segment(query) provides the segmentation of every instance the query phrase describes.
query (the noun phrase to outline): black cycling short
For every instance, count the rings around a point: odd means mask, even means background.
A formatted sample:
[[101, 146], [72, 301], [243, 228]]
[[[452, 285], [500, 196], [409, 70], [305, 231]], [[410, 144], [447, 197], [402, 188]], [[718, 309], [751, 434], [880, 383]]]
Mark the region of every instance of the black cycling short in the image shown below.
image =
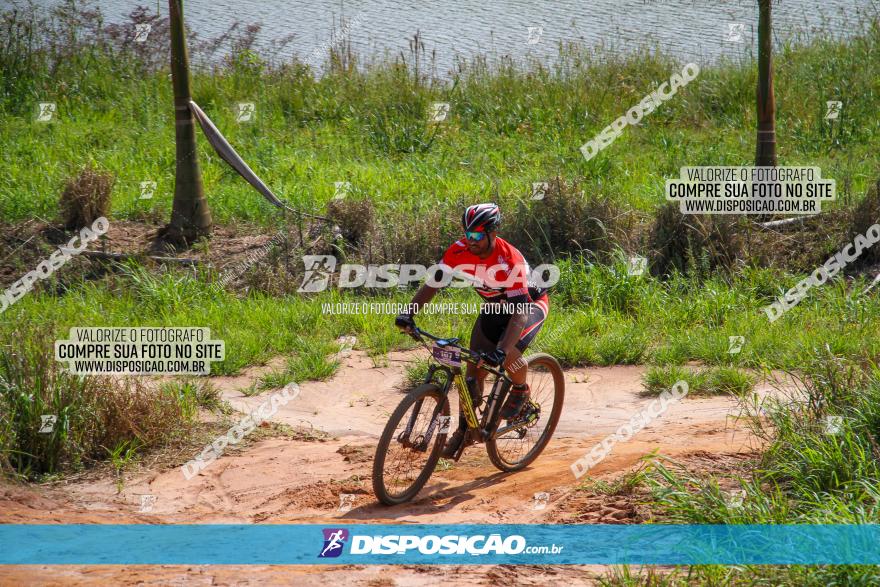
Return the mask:
[[[478, 318], [482, 332], [490, 342], [497, 345], [501, 339], [513, 314], [499, 310], [499, 306], [503, 308], [504, 304], [485, 304]], [[537, 335], [549, 313], [549, 299], [545, 293], [529, 305], [529, 316], [520, 334], [519, 339], [515, 346], [520, 352], [524, 351]]]

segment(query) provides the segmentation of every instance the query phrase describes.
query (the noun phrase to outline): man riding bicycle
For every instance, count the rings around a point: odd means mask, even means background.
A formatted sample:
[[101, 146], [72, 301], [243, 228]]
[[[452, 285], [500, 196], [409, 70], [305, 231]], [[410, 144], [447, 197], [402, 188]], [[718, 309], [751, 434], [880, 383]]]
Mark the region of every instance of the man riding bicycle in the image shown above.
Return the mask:
[[[500, 416], [508, 420], [515, 419], [528, 401], [530, 391], [526, 382], [527, 366], [520, 358], [530, 343], [534, 340], [549, 312], [549, 301], [546, 290], [530, 283], [530, 267], [520, 252], [508, 242], [496, 235], [502, 217], [499, 208], [494, 202], [469, 206], [464, 212], [462, 222], [465, 236], [451, 245], [445, 252], [439, 265], [440, 269], [433, 281], [439, 284], [441, 272], [449, 272], [471, 279], [476, 291], [485, 302], [473, 327], [470, 340], [470, 349], [485, 354], [485, 362], [494, 367], [503, 365], [513, 384]], [[412, 312], [398, 315], [394, 324], [409, 332], [415, 325], [413, 314], [432, 300], [439, 288], [424, 283], [414, 296], [410, 305]], [[483, 386], [487, 372], [468, 362], [466, 374], [466, 381], [476, 408], [482, 402]], [[458, 428], [444, 448], [442, 455], [447, 458], [453, 457], [465, 435], [466, 422], [460, 408]]]

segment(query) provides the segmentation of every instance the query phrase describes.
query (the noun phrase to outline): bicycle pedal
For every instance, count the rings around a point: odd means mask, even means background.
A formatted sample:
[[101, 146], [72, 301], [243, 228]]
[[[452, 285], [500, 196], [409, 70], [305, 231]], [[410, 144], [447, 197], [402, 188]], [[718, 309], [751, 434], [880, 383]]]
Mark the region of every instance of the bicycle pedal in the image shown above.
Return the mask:
[[540, 417], [540, 407], [530, 401], [516, 416], [507, 420], [508, 426], [513, 426], [524, 423], [531, 425]]

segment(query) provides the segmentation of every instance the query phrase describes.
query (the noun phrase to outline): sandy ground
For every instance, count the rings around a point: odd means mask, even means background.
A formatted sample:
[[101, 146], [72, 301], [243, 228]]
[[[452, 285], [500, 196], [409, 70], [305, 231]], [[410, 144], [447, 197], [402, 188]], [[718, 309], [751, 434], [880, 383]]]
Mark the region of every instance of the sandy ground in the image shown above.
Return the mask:
[[[346, 356], [337, 375], [327, 381], [302, 384], [300, 395], [279, 410], [273, 420], [299, 427], [308, 426], [330, 433], [331, 440], [312, 441], [272, 438], [255, 443], [242, 452], [225, 455], [188, 481], [177, 467], [138, 471], [126, 479], [124, 490], [118, 494], [113, 478], [74, 482], [61, 487], [0, 487], [0, 523], [454, 523], [632, 523], [638, 516], [632, 500], [611, 497], [589, 498], [577, 491], [570, 465], [651, 401], [640, 395], [643, 366], [567, 370], [565, 406], [554, 439], [532, 467], [510, 475], [493, 468], [482, 446], [472, 446], [453, 467], [437, 471], [413, 503], [389, 508], [376, 503], [370, 487], [370, 467], [375, 444], [388, 416], [401, 399], [405, 365], [416, 353], [392, 353], [384, 365], [376, 366], [365, 354], [355, 351]], [[264, 566], [0, 566], [0, 584], [195, 584], [226, 585], [267, 584], [326, 585], [328, 580], [347, 585], [392, 586], [450, 584], [487, 585], [503, 580], [509, 584], [542, 585], [560, 579], [572, 585], [593, 584], [602, 567], [563, 566], [523, 567], [334, 566], [314, 567]], [[614, 478], [638, 465], [643, 457], [654, 452], [684, 460], [725, 461], [752, 454], [757, 446], [737, 417], [737, 403], [729, 397], [685, 398], [627, 442], [617, 444], [611, 454], [589, 473], [596, 478]], [[239, 410], [251, 410], [269, 396], [245, 397], [240, 390], [250, 385], [260, 370], [250, 370], [243, 376], [213, 378], [227, 400]], [[153, 495], [150, 511], [142, 511], [142, 495]], [[549, 503], [543, 504], [534, 494], [549, 493]], [[758, 384], [759, 393], [771, 391], [767, 384]]]

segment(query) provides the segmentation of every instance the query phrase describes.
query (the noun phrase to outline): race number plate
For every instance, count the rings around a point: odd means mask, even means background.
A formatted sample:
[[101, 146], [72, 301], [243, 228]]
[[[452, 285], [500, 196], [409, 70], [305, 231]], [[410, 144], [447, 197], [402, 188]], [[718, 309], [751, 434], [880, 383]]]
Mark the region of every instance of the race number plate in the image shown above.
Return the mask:
[[461, 352], [457, 349], [442, 348], [437, 346], [433, 346], [432, 351], [433, 357], [439, 362], [443, 364], [455, 367], [461, 366]]

